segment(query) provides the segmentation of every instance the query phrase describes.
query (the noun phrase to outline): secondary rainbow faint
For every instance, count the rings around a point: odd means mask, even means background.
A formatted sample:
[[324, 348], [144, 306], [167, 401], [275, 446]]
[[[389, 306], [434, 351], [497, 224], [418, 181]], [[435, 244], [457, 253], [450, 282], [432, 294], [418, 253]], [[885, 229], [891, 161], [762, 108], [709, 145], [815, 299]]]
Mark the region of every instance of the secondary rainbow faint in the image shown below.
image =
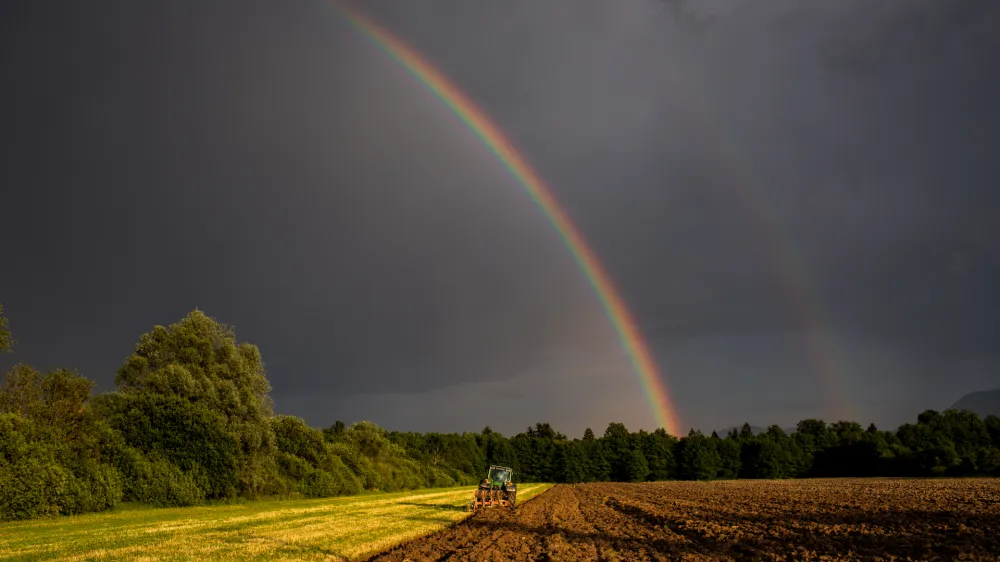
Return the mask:
[[425, 86], [437, 95], [496, 156], [541, 209], [557, 231], [595, 291], [606, 313], [613, 325], [635, 371], [656, 423], [672, 435], [678, 435], [681, 425], [661, 374], [641, 334], [624, 302], [595, 254], [546, 185], [488, 115], [480, 109], [459, 89], [415, 50], [361, 12], [341, 2], [332, 3], [351, 25], [407, 70]]

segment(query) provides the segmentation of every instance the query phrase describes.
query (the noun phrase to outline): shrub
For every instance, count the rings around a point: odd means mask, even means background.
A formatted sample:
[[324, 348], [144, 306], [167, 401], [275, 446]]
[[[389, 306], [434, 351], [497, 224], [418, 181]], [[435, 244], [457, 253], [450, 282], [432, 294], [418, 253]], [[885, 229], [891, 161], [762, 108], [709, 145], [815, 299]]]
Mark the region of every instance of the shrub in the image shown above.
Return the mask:
[[177, 466], [162, 458], [148, 458], [136, 449], [128, 448], [126, 452], [121, 472], [125, 478], [124, 495], [126, 499], [160, 507], [177, 507], [195, 505], [205, 501], [205, 492], [198, 487], [194, 474], [186, 473]]

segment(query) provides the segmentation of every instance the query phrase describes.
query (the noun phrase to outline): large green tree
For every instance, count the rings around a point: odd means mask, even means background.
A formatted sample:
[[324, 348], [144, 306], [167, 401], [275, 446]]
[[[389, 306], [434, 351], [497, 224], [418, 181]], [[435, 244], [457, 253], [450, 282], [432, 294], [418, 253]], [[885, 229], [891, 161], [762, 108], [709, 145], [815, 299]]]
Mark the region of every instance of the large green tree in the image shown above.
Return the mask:
[[262, 492], [273, 467], [276, 448], [274, 432], [269, 420], [273, 415], [272, 404], [268, 395], [270, 389], [259, 349], [250, 343], [237, 343], [234, 329], [218, 322], [196, 309], [178, 322], [167, 327], [157, 326], [150, 332], [142, 335], [132, 354], [118, 372], [116, 379], [117, 390], [124, 396], [153, 395], [177, 398], [219, 415], [227, 432], [235, 439], [237, 446], [236, 462], [239, 490], [242, 494], [252, 496]]

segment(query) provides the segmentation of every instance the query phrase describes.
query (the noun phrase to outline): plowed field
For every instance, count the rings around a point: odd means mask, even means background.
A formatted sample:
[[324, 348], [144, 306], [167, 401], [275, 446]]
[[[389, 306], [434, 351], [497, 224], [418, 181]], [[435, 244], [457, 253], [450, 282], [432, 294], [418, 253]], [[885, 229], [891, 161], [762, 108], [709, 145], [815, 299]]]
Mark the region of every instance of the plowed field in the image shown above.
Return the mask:
[[455, 559], [459, 560], [817, 560], [996, 560], [1000, 559], [1000, 479], [927, 480], [861, 479], [831, 479], [827, 480], [694, 482], [558, 485], [512, 512], [501, 508], [482, 512], [452, 527], [373, 558], [386, 561]]

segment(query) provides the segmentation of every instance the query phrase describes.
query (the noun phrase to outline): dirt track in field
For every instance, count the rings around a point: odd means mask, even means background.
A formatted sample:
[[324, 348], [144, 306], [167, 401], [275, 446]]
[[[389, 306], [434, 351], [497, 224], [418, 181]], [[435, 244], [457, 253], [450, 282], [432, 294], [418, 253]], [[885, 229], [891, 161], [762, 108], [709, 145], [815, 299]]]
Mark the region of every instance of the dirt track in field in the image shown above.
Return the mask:
[[1000, 560], [1000, 479], [926, 480], [834, 479], [787, 481], [667, 482], [663, 483], [558, 485], [514, 510], [494, 509], [479, 513], [457, 525], [373, 558], [382, 561], [427, 560], [846, 560]]

